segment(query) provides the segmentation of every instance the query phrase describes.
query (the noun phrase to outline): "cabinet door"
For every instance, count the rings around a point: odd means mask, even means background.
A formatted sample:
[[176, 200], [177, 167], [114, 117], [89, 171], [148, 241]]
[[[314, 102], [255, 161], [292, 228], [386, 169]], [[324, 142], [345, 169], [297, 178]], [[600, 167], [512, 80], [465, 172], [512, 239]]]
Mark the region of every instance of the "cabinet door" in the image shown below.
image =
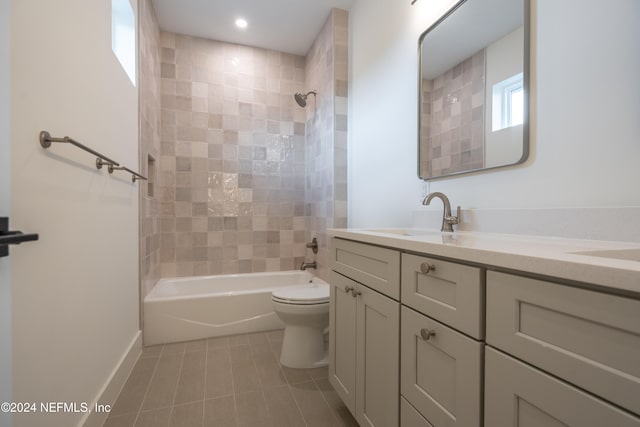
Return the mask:
[[331, 272], [330, 304], [329, 365], [329, 380], [339, 396], [351, 412], [355, 415], [356, 377], [356, 320], [357, 300], [348, 289], [356, 289], [357, 283], [335, 272]]
[[487, 346], [486, 350], [485, 385], [485, 426], [493, 427], [640, 427], [640, 419], [591, 395]]
[[433, 427], [415, 408], [408, 403], [404, 397], [401, 397], [400, 401], [401, 421], [401, 427]]
[[401, 355], [401, 393], [434, 427], [477, 427], [481, 425], [481, 408], [483, 344], [468, 337], [434, 320], [403, 306], [402, 310]]
[[361, 427], [367, 426], [388, 427], [398, 426], [399, 420], [399, 333], [400, 303], [359, 284], [357, 302], [357, 368], [356, 419]]

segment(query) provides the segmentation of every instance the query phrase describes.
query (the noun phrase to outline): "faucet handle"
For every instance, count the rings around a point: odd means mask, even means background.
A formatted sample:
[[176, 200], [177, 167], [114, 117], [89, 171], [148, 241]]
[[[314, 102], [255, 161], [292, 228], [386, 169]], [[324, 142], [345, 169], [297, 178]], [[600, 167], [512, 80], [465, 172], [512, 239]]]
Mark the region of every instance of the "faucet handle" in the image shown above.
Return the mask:
[[459, 224], [461, 219], [461, 207], [457, 206], [456, 216], [450, 215], [452, 216], [445, 216], [444, 219], [447, 223], [452, 224]]
[[318, 242], [316, 237], [314, 237], [311, 242], [306, 244], [306, 248], [311, 248], [314, 254], [317, 254], [318, 252]]

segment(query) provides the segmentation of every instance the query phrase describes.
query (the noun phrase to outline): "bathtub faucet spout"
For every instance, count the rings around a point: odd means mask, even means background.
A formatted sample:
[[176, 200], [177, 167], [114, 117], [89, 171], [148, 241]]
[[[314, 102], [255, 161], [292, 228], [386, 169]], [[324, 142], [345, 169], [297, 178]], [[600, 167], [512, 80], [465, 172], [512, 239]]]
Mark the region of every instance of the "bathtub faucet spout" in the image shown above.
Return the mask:
[[303, 262], [301, 265], [300, 270], [306, 270], [307, 268], [311, 268], [316, 269], [317, 267], [315, 260], [314, 262]]

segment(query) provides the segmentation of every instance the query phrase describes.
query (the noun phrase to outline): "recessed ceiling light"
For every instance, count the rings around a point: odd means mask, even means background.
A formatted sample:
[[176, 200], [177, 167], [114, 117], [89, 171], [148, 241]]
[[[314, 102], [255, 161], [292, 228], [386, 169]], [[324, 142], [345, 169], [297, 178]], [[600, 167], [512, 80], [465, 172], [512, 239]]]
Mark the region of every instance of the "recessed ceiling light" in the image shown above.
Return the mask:
[[246, 28], [248, 24], [246, 20], [242, 18], [238, 18], [237, 20], [236, 18], [235, 24], [237, 27], [242, 29]]

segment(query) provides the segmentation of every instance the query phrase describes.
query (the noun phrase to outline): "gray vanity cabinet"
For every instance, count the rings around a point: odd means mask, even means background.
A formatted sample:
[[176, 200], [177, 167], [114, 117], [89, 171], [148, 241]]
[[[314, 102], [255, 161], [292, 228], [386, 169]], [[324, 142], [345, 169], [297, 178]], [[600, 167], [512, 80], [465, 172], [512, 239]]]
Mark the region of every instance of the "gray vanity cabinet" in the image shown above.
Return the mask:
[[330, 350], [329, 371], [329, 378], [331, 383], [339, 396], [352, 413], [355, 414], [356, 396], [356, 337], [357, 299], [352, 297], [351, 290], [356, 288], [357, 284], [349, 279], [331, 271], [330, 306], [330, 323], [329, 346]]
[[640, 419], [598, 398], [492, 348], [487, 345], [485, 363], [485, 426], [490, 427], [620, 427], [640, 427]]
[[581, 282], [554, 283], [526, 272], [506, 271], [490, 265], [468, 265], [463, 262], [335, 238], [332, 249], [330, 344], [330, 381], [362, 426], [447, 427], [640, 427], [640, 298], [617, 295]]
[[[401, 317], [401, 395], [421, 413], [429, 423], [435, 427], [440, 426], [480, 427], [481, 411], [483, 343], [472, 339], [430, 318], [403, 306]], [[402, 419], [402, 427], [414, 427], [408, 420]]]
[[361, 426], [390, 427], [399, 426], [399, 353], [400, 303], [388, 295], [399, 295], [399, 271], [400, 253], [396, 251], [352, 242], [333, 239], [331, 251], [332, 261], [330, 304], [329, 380], [340, 397]]
[[[402, 308], [401, 323], [401, 391], [403, 408], [402, 427], [432, 426], [437, 427], [480, 427], [482, 418], [482, 383], [484, 343], [480, 340], [484, 335], [484, 269], [420, 255], [403, 253], [401, 271]], [[411, 405], [419, 414], [413, 413], [407, 404]]]
[[[555, 426], [640, 426], [640, 419], [630, 413], [640, 414], [640, 324], [638, 320], [640, 301], [580, 288], [500, 272], [487, 272], [487, 340], [485, 378], [485, 426], [512, 426], [513, 420], [518, 420], [516, 425]], [[606, 402], [614, 402], [625, 411]]]
[[401, 282], [402, 298], [402, 303], [476, 339], [484, 339], [484, 294], [485, 274], [484, 269], [444, 260], [418, 255], [403, 253], [402, 258], [402, 278]]
[[633, 412], [640, 413], [640, 324], [637, 317], [640, 312], [640, 301], [519, 276], [489, 271], [487, 295], [487, 343], [608, 400], [613, 401]]

